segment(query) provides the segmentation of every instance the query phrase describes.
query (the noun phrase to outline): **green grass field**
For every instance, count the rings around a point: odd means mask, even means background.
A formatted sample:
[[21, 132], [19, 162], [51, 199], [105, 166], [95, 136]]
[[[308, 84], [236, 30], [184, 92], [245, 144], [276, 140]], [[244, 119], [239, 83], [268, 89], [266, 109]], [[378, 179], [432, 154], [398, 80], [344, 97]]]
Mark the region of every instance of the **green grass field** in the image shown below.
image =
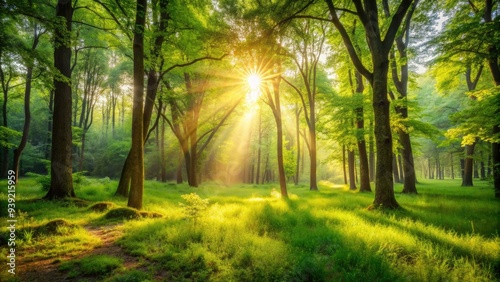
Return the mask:
[[[247, 185], [225, 186], [214, 183], [207, 183], [198, 188], [146, 181], [144, 207], [147, 212], [163, 214], [163, 218], [121, 219], [107, 219], [104, 212], [92, 211], [76, 202], [51, 202], [36, 200], [45, 195], [33, 179], [22, 179], [17, 187], [16, 204], [18, 211], [16, 255], [20, 264], [37, 265], [37, 261], [49, 260], [60, 276], [77, 281], [364, 281], [500, 281], [500, 201], [493, 198], [493, 189], [488, 182], [475, 181], [475, 187], [462, 188], [459, 180], [423, 181], [418, 185], [419, 195], [395, 195], [403, 209], [394, 211], [367, 210], [373, 199], [373, 194], [352, 192], [340, 186], [321, 183], [319, 192], [310, 192], [306, 186], [289, 186], [290, 200], [279, 199], [276, 185]], [[77, 196], [91, 203], [102, 201], [112, 202], [118, 207], [126, 207], [126, 199], [112, 197], [117, 182], [91, 179], [76, 189]], [[126, 256], [134, 257], [137, 262], [131, 267], [126, 264], [127, 258], [122, 254], [114, 252], [97, 255], [93, 250], [106, 247], [105, 240], [92, 234], [91, 228], [111, 228], [119, 234], [114, 245], [118, 245]], [[210, 201], [208, 207], [195, 218], [186, 216], [185, 200], [181, 196], [193, 192]], [[25, 281], [21, 266], [13, 277], [5, 270], [7, 249], [2, 247], [2, 266], [1, 281]], [[42, 226], [55, 219], [65, 219], [65, 224], [45, 233]], [[6, 195], [4, 187], [0, 196], [2, 204], [1, 221], [6, 223]], [[3, 227], [2, 245], [7, 235]], [[396, 192], [403, 188], [396, 185]]]

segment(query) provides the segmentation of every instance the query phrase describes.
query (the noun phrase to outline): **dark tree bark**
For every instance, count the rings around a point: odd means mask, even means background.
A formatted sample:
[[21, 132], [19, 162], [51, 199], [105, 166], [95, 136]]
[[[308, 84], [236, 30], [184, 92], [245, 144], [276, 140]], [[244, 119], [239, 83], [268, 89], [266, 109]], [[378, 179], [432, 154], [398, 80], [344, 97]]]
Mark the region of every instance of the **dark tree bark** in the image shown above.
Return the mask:
[[56, 24], [54, 35], [54, 66], [59, 72], [61, 76], [54, 79], [54, 102], [51, 155], [51, 184], [49, 190], [44, 199], [54, 199], [70, 197], [75, 197], [75, 193], [73, 188], [72, 171], [72, 117], [71, 113], [72, 105], [72, 91], [70, 83], [71, 79], [71, 49], [69, 45], [71, 33], [71, 27], [73, 12], [72, 1], [68, 0], [59, 0], [56, 9], [56, 17], [61, 20], [61, 24]]
[[128, 201], [128, 206], [137, 209], [142, 209], [142, 204], [144, 185], [144, 111], [143, 107], [144, 103], [144, 29], [147, 7], [147, 0], [137, 0], [133, 45], [134, 71], [134, 75], [133, 79], [134, 83], [134, 93], [132, 117], [132, 147], [130, 152], [131, 170], [130, 191]]
[[375, 124], [375, 135], [377, 151], [376, 179], [375, 182], [376, 189], [373, 207], [394, 208], [398, 208], [399, 205], [395, 199], [392, 174], [392, 136], [390, 124], [390, 104], [387, 95], [387, 84], [389, 65], [389, 53], [398, 31], [409, 9], [413, 2], [412, 0], [402, 0], [389, 21], [386, 26], [384, 38], [379, 26], [378, 7], [376, 1], [369, 1], [353, 0], [356, 9], [357, 15], [364, 27], [366, 38], [370, 49], [372, 64], [372, 71], [369, 71], [362, 63], [343, 24], [341, 23], [337, 13], [337, 9], [332, 0], [325, 0], [328, 5], [332, 22], [341, 35], [347, 50], [352, 61], [357, 70], [370, 82], [373, 90], [373, 104]]
[[349, 150], [347, 156], [348, 154], [348, 161], [349, 181], [349, 189], [351, 190], [355, 190], [357, 189], [356, 185], [355, 168], [355, 153], [353, 150]]
[[484, 159], [483, 152], [482, 150], [480, 153], [481, 158], [480, 165], [480, 177], [482, 180], [486, 179], [486, 171]]
[[475, 142], [474, 144], [465, 146], [465, 154], [463, 175], [462, 184], [461, 186], [466, 187], [473, 186], [473, 171], [474, 161], [473, 157], [475, 146]]

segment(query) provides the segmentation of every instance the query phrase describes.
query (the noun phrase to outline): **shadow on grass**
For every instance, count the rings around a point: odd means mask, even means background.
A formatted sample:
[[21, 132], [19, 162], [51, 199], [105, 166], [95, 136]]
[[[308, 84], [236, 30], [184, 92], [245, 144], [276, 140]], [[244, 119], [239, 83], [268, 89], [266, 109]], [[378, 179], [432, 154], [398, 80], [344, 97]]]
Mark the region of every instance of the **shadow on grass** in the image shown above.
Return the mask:
[[[151, 262], [150, 267], [155, 271], [154, 276], [160, 276], [164, 279], [179, 280], [260, 281], [393, 281], [402, 280], [381, 255], [375, 253], [367, 246], [360, 245], [332, 227], [332, 222], [315, 216], [296, 200], [268, 199], [261, 202], [246, 202], [239, 200], [240, 206], [228, 205], [219, 205], [219, 216], [207, 216], [201, 219], [197, 225], [183, 219], [147, 221], [136, 222], [127, 229], [121, 243], [130, 254], [146, 258]], [[240, 211], [228, 210], [236, 208]]]

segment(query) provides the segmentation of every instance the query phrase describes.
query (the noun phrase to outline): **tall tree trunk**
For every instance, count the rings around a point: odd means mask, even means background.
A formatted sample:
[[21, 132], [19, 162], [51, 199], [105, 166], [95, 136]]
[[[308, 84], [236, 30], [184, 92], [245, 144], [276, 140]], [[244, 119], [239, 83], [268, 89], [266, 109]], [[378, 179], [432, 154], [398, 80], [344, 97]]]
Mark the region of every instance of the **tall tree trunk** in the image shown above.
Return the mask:
[[360, 167], [360, 192], [371, 192], [369, 170], [368, 160], [366, 147], [366, 143], [364, 135], [364, 120], [363, 97], [364, 88], [363, 78], [361, 74], [356, 70], [355, 75], [356, 84], [355, 95], [359, 95], [360, 105], [355, 109], [356, 117], [356, 127], [358, 131], [356, 135], [357, 139], [357, 143], [359, 155]]
[[375, 153], [374, 144], [373, 125], [373, 120], [370, 120], [369, 133], [369, 165], [370, 181], [374, 182], [375, 180]]
[[166, 161], [165, 142], [165, 120], [162, 120], [161, 130], [160, 137], [160, 147], [159, 145], [160, 151], [160, 155], [161, 179], [162, 182], [166, 182], [167, 180]]
[[[31, 86], [33, 66], [31, 64], [27, 69], [25, 88], [24, 107], [24, 113], [25, 117], [24, 121], [23, 130], [21, 141], [18, 147], [14, 150], [13, 167], [14, 172], [15, 170], [16, 180], [17, 184], [20, 173], [19, 175], [19, 166], [21, 155], [27, 143], [27, 142], [31, 120], [30, 103]], [[36, 33], [35, 36], [36, 38]]]
[[176, 174], [176, 183], [178, 184], [182, 184], [183, 182], [182, 170], [183, 162], [183, 153], [181, 149], [180, 151], [178, 161], [179, 159], [179, 161]]
[[454, 168], [454, 164], [453, 153], [450, 153], [450, 157], [451, 169], [451, 179], [455, 179]]
[[398, 168], [397, 159], [396, 155], [394, 153], [393, 155], [392, 163], [393, 165], [393, 170], [394, 180], [396, 183], [400, 183], [401, 182]]
[[[11, 78], [7, 79], [7, 81], [5, 81], [5, 75], [1, 67], [0, 68], [0, 75], [2, 86], [3, 97], [2, 112], [2, 125], [3, 127], [8, 128], [8, 119], [7, 110], [8, 100], [9, 82]], [[7, 146], [3, 146], [5, 147], [2, 147], [2, 161], [0, 164], [0, 178], [5, 178], [7, 177], [8, 169], [8, 161], [9, 149]], [[2, 55], [1, 52], [0, 55]]]
[[[142, 94], [142, 98], [141, 111], [143, 115], [141, 119], [143, 124], [141, 127], [143, 132], [143, 142], [147, 142], [147, 136], [158, 89], [158, 75], [155, 69], [152, 67], [148, 70], [147, 79], [146, 98], [144, 102], [144, 94]], [[160, 24], [159, 28], [160, 34], [155, 39], [153, 50], [153, 56], [158, 57], [163, 43], [165, 39], [161, 32], [165, 30], [169, 15], [166, 9], [169, 1], [164, 0], [160, 0]], [[130, 177], [131, 177], [130, 167], [125, 167], [122, 169], [122, 173], [115, 195], [121, 195], [126, 196], [128, 193], [129, 187], [128, 183], [131, 183]], [[130, 152], [123, 166], [132, 166], [136, 165], [129, 158], [131, 154]], [[124, 101], [122, 97], [122, 126], [124, 121]], [[142, 5], [143, 0], [138, 0], [137, 5]], [[141, 85], [144, 87], [144, 77]], [[142, 50], [142, 57], [144, 57], [144, 50]], [[141, 35], [143, 40], [144, 34], [139, 34]], [[135, 34], [133, 39], [135, 40]], [[143, 143], [142, 147], [144, 147]], [[135, 41], [134, 45], [135, 48]]]
[[316, 118], [314, 112], [311, 112], [310, 115], [311, 115], [310, 119], [311, 125], [309, 128], [310, 144], [310, 190], [312, 191], [316, 191], [318, 190], [317, 181], [317, 147], [316, 128], [315, 124], [316, 122]]
[[347, 178], [346, 161], [346, 147], [344, 144], [342, 147], [342, 162], [343, 174], [344, 184], [347, 185], [348, 183]]
[[296, 120], [296, 125], [295, 123], [296, 128], [297, 152], [296, 164], [295, 179], [294, 178], [295, 185], [298, 185], [300, 176], [300, 165], [301, 155], [300, 136], [300, 114], [302, 109], [298, 110], [298, 104], [295, 112]]
[[357, 189], [355, 179], [356, 181], [355, 174], [355, 154], [353, 150], [349, 150], [347, 156], [348, 154], [348, 161], [349, 181], [349, 189], [351, 190], [355, 190]]
[[[375, 120], [374, 119], [375, 127], [375, 138], [377, 150], [376, 157], [376, 178], [375, 185], [376, 189], [375, 194], [374, 206], [388, 208], [398, 208], [399, 205], [395, 199], [392, 174], [392, 136], [390, 124], [390, 104], [387, 95], [387, 87], [388, 59], [376, 58], [373, 63], [374, 67], [372, 87], [373, 91], [373, 104]], [[379, 56], [374, 54], [375, 58]]]
[[[32, 79], [33, 67], [34, 61], [30, 60], [27, 65], [27, 70], [25, 86], [24, 107], [24, 114], [25, 116], [21, 141], [18, 147], [14, 150], [13, 169], [15, 171], [15, 175], [19, 176], [19, 166], [21, 155], [27, 143], [29, 132], [31, 120], [30, 102], [31, 90]], [[38, 31], [38, 27], [36, 24], [34, 27], [34, 33], [32, 46], [31, 50], [34, 51], [37, 47], [39, 40], [40, 34]], [[19, 177], [15, 178], [17, 184]]]
[[132, 164], [131, 171], [131, 184], [128, 202], [128, 206], [133, 208], [142, 209], [142, 204], [144, 185], [144, 129], [144, 113], [144, 44], [144, 29], [147, 7], [147, 0], [137, 0], [133, 45], [134, 65], [134, 93], [132, 117], [132, 137], [131, 160]]
[[73, 188], [72, 171], [72, 91], [70, 83], [71, 79], [71, 51], [70, 44], [72, 16], [73, 14], [72, 1], [64, 0], [59, 0], [56, 9], [56, 17], [61, 20], [59, 24], [56, 24], [54, 35], [54, 66], [65, 79], [54, 78], [54, 103], [51, 156], [51, 185], [45, 199], [53, 199], [71, 197], [75, 197], [75, 193]]
[[484, 155], [482, 150], [480, 153], [481, 158], [480, 165], [480, 176], [482, 180], [486, 179], [486, 170], [485, 168]]
[[[275, 103], [276, 111], [275, 115], [275, 119], [277, 127], [277, 147], [278, 169], [279, 179], [281, 196], [284, 198], [288, 198], [286, 183], [286, 179], [284, 167], [283, 144], [283, 129], [282, 120], [279, 97], [279, 81], [277, 82], [273, 82], [273, 86]], [[315, 181], [315, 174], [314, 177], [311, 181], [311, 190], [316, 190], [317, 190], [317, 187], [314, 189], [313, 180]], [[311, 159], [311, 167], [316, 167], [316, 165]], [[315, 151], [312, 152], [311, 157], [312, 159], [314, 155], [314, 162], [315, 160]], [[313, 142], [312, 137], [310, 142]]]
[[45, 154], [45, 158], [50, 160], [51, 154], [52, 133], [53, 114], [54, 96], [54, 90], [51, 90], [49, 96], [49, 103], [48, 107], [49, 113], [47, 125], [47, 134], [46, 139]]
[[473, 167], [474, 161], [473, 157], [475, 146], [475, 141], [473, 144], [465, 146], [465, 152], [464, 169], [462, 182], [462, 186], [465, 187], [473, 186]]
[[256, 178], [256, 183], [259, 184], [261, 167], [261, 154], [262, 134], [262, 114], [261, 110], [259, 110], [259, 114], [258, 137], [258, 146], [257, 159]]

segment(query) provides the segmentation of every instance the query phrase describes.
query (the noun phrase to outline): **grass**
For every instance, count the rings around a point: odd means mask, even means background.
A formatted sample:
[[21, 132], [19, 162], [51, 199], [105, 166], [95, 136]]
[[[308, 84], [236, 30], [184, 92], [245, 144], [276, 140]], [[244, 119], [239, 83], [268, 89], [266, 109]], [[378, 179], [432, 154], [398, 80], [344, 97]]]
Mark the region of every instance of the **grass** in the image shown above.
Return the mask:
[[[460, 180], [424, 181], [417, 186], [419, 195], [396, 194], [396, 198], [403, 208], [395, 211], [367, 210], [373, 199], [373, 193], [357, 193], [329, 183], [321, 183], [319, 192], [310, 192], [306, 185], [289, 187], [290, 200], [281, 200], [273, 191], [276, 185], [251, 185], [223, 186], [216, 183], [206, 183], [197, 188], [146, 181], [144, 207], [149, 214], [163, 214], [162, 218], [121, 219], [123, 235], [118, 242], [127, 253], [137, 257], [142, 263], [139, 269], [122, 269], [120, 259], [109, 256], [86, 259], [89, 252], [101, 243], [80, 226], [109, 224], [110, 220], [105, 218], [106, 212], [96, 212], [84, 207], [56, 202], [34, 201], [44, 195], [31, 179], [20, 179], [16, 204], [23, 214], [18, 215], [19, 233], [19, 250], [25, 259], [53, 258], [61, 263], [60, 268], [76, 269], [66, 273], [68, 277], [85, 277], [96, 275], [107, 281], [361, 281], [500, 281], [500, 202], [493, 198], [493, 189], [489, 183], [476, 180], [475, 187], [460, 187]], [[90, 180], [87, 185], [78, 188], [77, 195], [90, 202], [108, 201], [118, 208], [126, 206], [126, 199], [111, 197], [117, 182], [102, 183], [98, 180]], [[196, 225], [186, 214], [186, 202], [182, 196], [193, 192], [210, 202], [209, 206], [196, 219]], [[30, 236], [30, 231], [59, 217], [80, 227], [63, 230], [49, 236]], [[96, 269], [86, 266], [97, 260], [103, 260]], [[75, 260], [60, 257], [68, 255], [79, 258]], [[5, 202], [6, 194], [1, 193], [0, 201]], [[402, 191], [401, 185], [396, 185], [395, 190]], [[6, 250], [2, 250], [2, 258], [6, 257]], [[9, 278], [3, 272], [0, 279]]]

